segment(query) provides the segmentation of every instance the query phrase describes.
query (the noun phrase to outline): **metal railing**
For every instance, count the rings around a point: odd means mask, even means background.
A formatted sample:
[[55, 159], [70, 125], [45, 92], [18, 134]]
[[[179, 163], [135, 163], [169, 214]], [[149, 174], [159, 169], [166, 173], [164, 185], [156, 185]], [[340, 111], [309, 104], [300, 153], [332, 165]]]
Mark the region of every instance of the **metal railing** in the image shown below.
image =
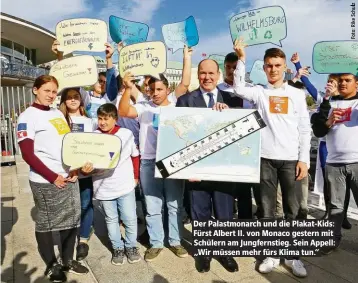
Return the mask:
[[24, 79], [29, 79], [33, 80], [37, 78], [39, 76], [44, 75], [49, 73], [48, 69], [41, 68], [29, 65], [22, 64], [16, 63], [6, 63], [2, 62], [1, 75], [3, 77], [8, 77]]
[[0, 92], [0, 121], [1, 143], [1, 156], [13, 156], [16, 154], [20, 154], [19, 149], [17, 144], [16, 129], [17, 121], [20, 114], [28, 107], [33, 103], [34, 97], [32, 93], [32, 89], [28, 87], [1, 87]]

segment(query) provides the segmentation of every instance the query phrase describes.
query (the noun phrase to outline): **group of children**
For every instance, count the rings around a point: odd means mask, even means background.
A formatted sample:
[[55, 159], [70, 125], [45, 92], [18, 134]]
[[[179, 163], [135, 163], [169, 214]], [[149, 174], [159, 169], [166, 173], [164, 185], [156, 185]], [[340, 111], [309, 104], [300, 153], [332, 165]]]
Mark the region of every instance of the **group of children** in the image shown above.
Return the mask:
[[[139, 183], [144, 197], [146, 221], [150, 244], [143, 258], [149, 262], [155, 260], [164, 248], [164, 230], [162, 218], [162, 208], [165, 203], [168, 219], [168, 238], [171, 251], [181, 259], [189, 255], [181, 243], [182, 216], [181, 211], [183, 204], [184, 184], [182, 180], [154, 178], [159, 107], [175, 107], [178, 98], [187, 92], [190, 83], [191, 49], [184, 47], [183, 79], [174, 92], [170, 93], [168, 81], [162, 74], [159, 78], [146, 77], [144, 82], [148, 92], [143, 94], [135, 83], [134, 74], [126, 73], [123, 79], [117, 75], [112, 62], [113, 48], [106, 43], [107, 73], [101, 73], [91, 92], [78, 87], [62, 91], [59, 111], [48, 107], [56, 97], [58, 85], [55, 78], [48, 76], [39, 77], [34, 84], [35, 104], [20, 115], [18, 127], [18, 141], [25, 161], [31, 165], [30, 183], [39, 212], [36, 228], [36, 238], [47, 265], [46, 273], [53, 282], [65, 282], [65, 270], [79, 274], [88, 273], [87, 269], [72, 259], [74, 247], [79, 226], [79, 239], [77, 247], [77, 260], [83, 260], [89, 253], [88, 241], [93, 230], [93, 198], [99, 200], [104, 213], [109, 236], [113, 250], [111, 262], [115, 265], [122, 265], [127, 257], [129, 263], [138, 263], [141, 259], [137, 246], [137, 222], [135, 189]], [[266, 94], [280, 92], [279, 97], [287, 96], [287, 86], [250, 89], [245, 86], [243, 79], [245, 55], [242, 42], [235, 42], [236, 54], [229, 53], [228, 63], [233, 63], [230, 84], [224, 83], [220, 87], [243, 98], [247, 108], [256, 107], [264, 109], [263, 117], [276, 132], [271, 134], [266, 128], [263, 134], [265, 140], [262, 151], [260, 200], [258, 204], [261, 211], [257, 212], [260, 218], [273, 218], [276, 207], [276, 197], [278, 182], [284, 187], [283, 196], [286, 207], [285, 212], [287, 218], [295, 218], [298, 210], [295, 192], [295, 180], [306, 178], [309, 162], [309, 142], [311, 133], [305, 101], [301, 94], [290, 88], [290, 100], [296, 100], [294, 109], [287, 108], [287, 101], [275, 103], [283, 107], [278, 110], [267, 103]], [[67, 172], [61, 163], [61, 142], [64, 134], [71, 132], [92, 132], [119, 136], [122, 142], [121, 157], [115, 169], [97, 170], [89, 162], [75, 172]], [[64, 235], [72, 235], [64, 240], [62, 254], [63, 266], [58, 264], [52, 252], [44, 251], [52, 243], [48, 231], [58, 231]], [[327, 184], [327, 208], [334, 212], [336, 224], [342, 225], [341, 204], [333, 203], [331, 193], [336, 191], [335, 198], [341, 197], [335, 189], [338, 185], [332, 180]], [[314, 123], [319, 128], [330, 119], [342, 118], [343, 114], [334, 112], [334, 118], [325, 107]], [[264, 260], [259, 270], [264, 273], [270, 272], [278, 264], [276, 259]], [[292, 127], [282, 128], [282, 120], [277, 114], [288, 114], [288, 118], [295, 115], [300, 117], [299, 121], [290, 121]], [[299, 260], [289, 262], [297, 276], [306, 276], [306, 272]], [[300, 68], [298, 55], [294, 55], [291, 60], [302, 75], [302, 81], [306, 84], [308, 71]], [[291, 139], [289, 144], [273, 145], [284, 130]], [[333, 80], [327, 84], [330, 99], [334, 100]], [[285, 58], [283, 53], [276, 50], [268, 58]], [[61, 61], [62, 56], [55, 41], [52, 48]], [[124, 224], [125, 236], [123, 241], [120, 229], [119, 220]], [[331, 165], [330, 169], [335, 175], [344, 174]], [[65, 200], [49, 208], [44, 204]], [[273, 69], [271, 81], [279, 79]], [[337, 76], [337, 85], [347, 77]], [[323, 136], [328, 130], [322, 133], [314, 128], [315, 134]], [[335, 234], [339, 241], [341, 236], [339, 227]], [[245, 218], [252, 218], [251, 205], [250, 209]], [[53, 144], [48, 144], [48, 137], [57, 141]], [[356, 186], [355, 179], [350, 177], [351, 186]], [[247, 194], [251, 204], [251, 186]], [[33, 115], [43, 120], [40, 124]], [[273, 64], [272, 68], [284, 68]], [[329, 161], [336, 163], [333, 156]], [[333, 127], [333, 121], [326, 129]], [[322, 103], [329, 103], [328, 98]], [[63, 195], [64, 191], [72, 194]], [[44, 187], [52, 189], [47, 192]]]

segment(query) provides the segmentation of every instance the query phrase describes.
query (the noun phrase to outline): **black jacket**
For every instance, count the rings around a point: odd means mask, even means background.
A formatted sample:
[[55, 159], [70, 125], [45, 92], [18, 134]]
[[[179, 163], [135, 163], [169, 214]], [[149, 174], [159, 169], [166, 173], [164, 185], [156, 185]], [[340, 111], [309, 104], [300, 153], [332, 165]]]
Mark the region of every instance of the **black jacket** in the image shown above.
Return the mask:
[[[319, 107], [319, 111], [311, 116], [311, 120], [312, 128], [313, 132], [316, 137], [324, 137], [329, 131], [329, 129], [326, 124], [331, 107], [330, 100], [326, 100], [325, 100], [325, 98]], [[345, 100], [344, 97], [340, 96], [334, 96], [330, 98], [332, 99], [331, 100]], [[348, 99], [346, 100], [354, 100], [358, 99], [358, 92], [355, 96]]]

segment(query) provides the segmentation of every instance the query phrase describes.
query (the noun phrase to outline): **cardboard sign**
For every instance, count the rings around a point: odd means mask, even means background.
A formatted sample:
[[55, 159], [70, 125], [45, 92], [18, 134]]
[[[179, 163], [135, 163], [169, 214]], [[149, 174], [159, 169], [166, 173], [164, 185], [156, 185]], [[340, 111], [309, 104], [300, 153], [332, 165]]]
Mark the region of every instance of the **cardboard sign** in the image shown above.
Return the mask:
[[144, 75], [148, 75], [159, 78], [159, 74], [165, 72], [166, 68], [167, 60], [166, 48], [163, 42], [158, 41], [156, 42], [147, 42], [135, 44], [123, 47], [119, 54], [119, 71], [122, 78], [126, 72], [130, 72], [136, 76]]
[[107, 26], [106, 22], [97, 19], [81, 18], [75, 19], [70, 19], [59, 22], [56, 27], [56, 36], [58, 41], [60, 42], [59, 51], [63, 51], [64, 55], [65, 55], [74, 51], [81, 51], [100, 52], [105, 51], [105, 45], [104, 45], [107, 41]]
[[212, 54], [207, 58], [210, 59], [215, 60], [219, 65], [220, 70], [224, 73], [225, 68], [224, 66], [225, 56], [223, 55]]
[[269, 6], [244, 12], [233, 16], [230, 20], [230, 30], [233, 43], [238, 37], [243, 37], [245, 43], [250, 46], [259, 44], [270, 43], [275, 45], [282, 46], [281, 42], [287, 35], [287, 30], [286, 17], [283, 8], [279, 6]]
[[94, 168], [99, 169], [112, 169], [116, 167], [120, 159], [121, 147], [121, 142], [120, 138], [114, 135], [95, 133], [67, 133], [63, 139], [62, 152], [62, 161], [66, 166], [70, 166], [70, 170], [81, 168], [88, 162], [92, 163]]
[[117, 43], [122, 42], [126, 45], [135, 44], [135, 43], [146, 42], [149, 31], [149, 26], [143, 23], [131, 21], [118, 17], [112, 15], [109, 19], [109, 27], [110, 35], [113, 41]]
[[94, 57], [89, 55], [78, 56], [72, 57], [62, 60], [55, 64], [51, 67], [49, 75], [54, 76], [58, 81], [59, 85], [58, 92], [65, 88], [86, 86], [93, 85], [97, 82], [98, 78], [98, 74], [96, 61]]
[[358, 76], [358, 41], [323, 41], [315, 44], [313, 48], [313, 67], [314, 71], [320, 74], [343, 73], [350, 73]]
[[263, 68], [264, 62], [260, 60], [256, 60], [254, 63], [250, 73], [250, 80], [251, 80], [253, 84], [258, 85], [256, 84], [267, 85], [268, 82], [266, 74]]
[[190, 47], [197, 45], [199, 41], [199, 37], [197, 28], [194, 17], [190, 16], [185, 20], [181, 22], [174, 23], [163, 25], [162, 30], [164, 40], [167, 47], [172, 50], [172, 53], [174, 53], [178, 50], [184, 48], [184, 44]]

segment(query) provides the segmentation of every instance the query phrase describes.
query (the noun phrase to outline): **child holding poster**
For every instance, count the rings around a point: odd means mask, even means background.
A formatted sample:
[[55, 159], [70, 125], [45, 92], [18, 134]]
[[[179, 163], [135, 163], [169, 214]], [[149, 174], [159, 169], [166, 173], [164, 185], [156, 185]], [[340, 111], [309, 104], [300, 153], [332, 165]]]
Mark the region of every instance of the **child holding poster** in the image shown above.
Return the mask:
[[[134, 190], [139, 178], [139, 152], [135, 144], [133, 135], [131, 131], [116, 125], [118, 117], [117, 109], [113, 104], [107, 103], [99, 107], [97, 111], [98, 121], [98, 128], [95, 132], [117, 136], [121, 139], [122, 147], [120, 157], [118, 164], [115, 169], [101, 170], [97, 170], [93, 171], [93, 176], [94, 198], [100, 201], [105, 215], [105, 219], [109, 236], [113, 249], [113, 253], [111, 263], [114, 265], [123, 265], [126, 254], [129, 263], [135, 263], [140, 261], [141, 259], [137, 246], [137, 220], [135, 194]], [[125, 238], [124, 243], [121, 237], [119, 222], [119, 214], [125, 228]], [[89, 173], [94, 169], [90, 167], [85, 170], [81, 170], [85, 173]]]
[[[93, 230], [93, 205], [92, 201], [93, 195], [93, 186], [92, 177], [79, 174], [79, 181], [81, 204], [81, 212], [80, 237], [77, 247], [76, 258], [78, 260], [82, 260], [86, 258], [89, 250], [88, 241]], [[74, 88], [65, 89], [62, 94], [59, 109], [64, 115], [67, 122], [72, 132], [93, 132], [94, 126], [92, 119], [88, 118], [78, 89]]]

